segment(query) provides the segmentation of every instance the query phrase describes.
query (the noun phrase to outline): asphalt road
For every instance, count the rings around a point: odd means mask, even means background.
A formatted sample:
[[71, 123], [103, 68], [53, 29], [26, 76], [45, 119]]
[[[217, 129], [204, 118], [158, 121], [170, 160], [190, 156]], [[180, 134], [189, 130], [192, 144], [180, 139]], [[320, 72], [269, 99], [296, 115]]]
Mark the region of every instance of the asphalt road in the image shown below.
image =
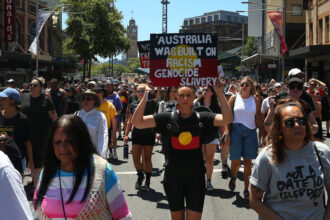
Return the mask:
[[[170, 215], [169, 208], [163, 188], [163, 186], [161, 182], [163, 178], [163, 169], [164, 157], [161, 152], [160, 154], [161, 146], [157, 145], [154, 148], [152, 159], [153, 165], [153, 175], [151, 179], [151, 191], [137, 191], [134, 187], [137, 177], [131, 154], [129, 154], [129, 159], [123, 159], [123, 141], [118, 141], [118, 160], [110, 162], [119, 179], [127, 201], [129, 208], [131, 211], [134, 219], [143, 220], [151, 219], [154, 220], [165, 220], [170, 219]], [[240, 170], [236, 184], [236, 190], [232, 193], [228, 187], [229, 179], [222, 179], [220, 174], [221, 168], [220, 153], [216, 151], [214, 163], [214, 171], [212, 181], [215, 190], [206, 195], [202, 219], [207, 220], [241, 220], [253, 220], [257, 219], [257, 215], [243, 199], [243, 174]], [[29, 177], [25, 177], [25, 184], [32, 179]], [[330, 139], [326, 139], [325, 144], [330, 145]], [[33, 216], [37, 216], [35, 212]]]

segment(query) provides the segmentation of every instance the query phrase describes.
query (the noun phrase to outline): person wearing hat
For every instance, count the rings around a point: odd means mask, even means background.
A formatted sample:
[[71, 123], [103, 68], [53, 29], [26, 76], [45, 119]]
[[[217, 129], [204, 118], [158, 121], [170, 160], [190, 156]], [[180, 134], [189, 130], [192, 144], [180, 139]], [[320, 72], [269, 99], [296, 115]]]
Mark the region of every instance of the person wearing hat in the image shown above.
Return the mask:
[[278, 82], [274, 84], [275, 92], [277, 94], [279, 94], [281, 92], [282, 88], [282, 87], [281, 83]]
[[42, 92], [43, 87], [43, 83], [41, 78], [36, 77], [31, 80], [30, 87], [30, 93], [26, 93], [21, 96], [21, 112], [26, 115], [29, 120], [31, 124], [31, 139], [33, 158], [34, 169], [33, 170], [33, 180], [34, 186], [36, 186], [42, 166], [44, 141], [51, 123], [57, 119], [57, 114], [51, 98], [46, 95]]
[[[287, 92], [282, 92], [278, 95], [284, 97], [289, 97], [294, 99], [300, 102], [304, 108], [304, 111], [305, 109], [307, 115], [309, 115], [309, 119], [312, 126], [312, 134], [316, 134], [318, 130], [318, 125], [315, 119], [314, 112], [312, 112], [316, 109], [314, 109], [304, 100], [301, 97], [304, 91], [303, 88], [303, 82], [300, 78], [294, 77], [289, 79], [286, 86], [287, 86]], [[269, 102], [270, 102], [270, 106], [268, 114], [264, 122], [264, 126], [268, 128], [265, 130], [269, 130], [271, 125], [272, 125], [273, 118], [276, 104], [275, 98], [271, 98]]]
[[[0, 93], [0, 106], [2, 110], [0, 116], [0, 130], [1, 134], [5, 135], [5, 138], [8, 138], [14, 141], [20, 151], [21, 157], [16, 160], [13, 164], [18, 171], [22, 174], [26, 165], [26, 158], [28, 162], [28, 168], [32, 171], [34, 168], [32, 149], [31, 140], [31, 128], [30, 123], [26, 115], [18, 111], [18, 105], [20, 102], [20, 94], [16, 89], [8, 88], [1, 92]], [[9, 148], [8, 151], [6, 149], [6, 154], [10, 154]], [[13, 155], [8, 155], [11, 160]], [[10, 143], [7, 140], [6, 143]]]
[[[110, 159], [114, 159], [117, 160], [118, 158], [116, 150], [117, 146], [116, 130], [117, 128], [117, 118], [116, 116], [117, 114], [115, 106], [109, 101], [105, 100], [106, 93], [104, 87], [98, 85], [92, 90], [95, 91], [99, 99], [100, 103], [100, 107], [97, 108], [97, 110], [103, 112], [106, 117], [107, 121], [108, 129], [108, 135], [109, 137], [108, 146], [110, 150]], [[112, 146], [114, 147], [113, 152], [112, 151]]]
[[89, 83], [88, 81], [87, 88], [92, 90], [97, 84], [95, 81], [90, 81]]
[[[297, 68], [294, 68], [290, 70], [288, 74], [287, 84], [288, 84], [290, 79], [295, 78], [297, 78], [301, 80], [303, 84], [305, 81], [305, 77], [306, 77], [304, 72]], [[304, 90], [303, 90], [301, 95], [300, 98], [301, 99], [305, 101], [310, 107], [312, 111], [315, 111], [315, 108], [314, 103], [310, 94], [309, 94]]]
[[15, 88], [15, 81], [13, 79], [9, 79], [7, 82], [7, 87], [11, 88]]
[[108, 131], [107, 120], [105, 116], [102, 112], [96, 110], [96, 108], [100, 106], [100, 101], [98, 97], [94, 91], [89, 89], [81, 94], [80, 98], [82, 105], [82, 110], [78, 111], [77, 114], [84, 122], [88, 129], [92, 142], [98, 153], [101, 157], [106, 158], [107, 147], [108, 143]]

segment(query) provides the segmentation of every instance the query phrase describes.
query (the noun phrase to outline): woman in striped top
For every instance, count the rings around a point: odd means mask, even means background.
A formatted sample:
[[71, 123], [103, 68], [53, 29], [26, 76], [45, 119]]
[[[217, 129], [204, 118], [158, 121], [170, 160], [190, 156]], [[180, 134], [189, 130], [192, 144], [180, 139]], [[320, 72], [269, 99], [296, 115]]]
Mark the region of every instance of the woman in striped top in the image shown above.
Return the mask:
[[131, 219], [132, 217], [122, 191], [117, 177], [109, 163], [97, 155], [92, 143], [87, 129], [84, 123], [78, 116], [70, 115], [64, 115], [52, 125], [46, 145], [46, 161], [40, 176], [40, 180], [37, 186], [34, 197], [34, 206], [37, 211], [40, 219], [86, 219], [90, 220], [107, 219]]

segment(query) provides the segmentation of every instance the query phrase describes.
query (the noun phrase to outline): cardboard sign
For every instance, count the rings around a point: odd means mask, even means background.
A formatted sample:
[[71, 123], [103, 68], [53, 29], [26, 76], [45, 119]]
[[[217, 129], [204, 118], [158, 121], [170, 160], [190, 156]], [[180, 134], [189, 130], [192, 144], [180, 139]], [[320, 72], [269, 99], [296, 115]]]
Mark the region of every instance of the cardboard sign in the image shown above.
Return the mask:
[[140, 41], [136, 43], [138, 44], [139, 56], [140, 60], [141, 68], [149, 68], [150, 66], [150, 41]]
[[4, 21], [4, 37], [5, 41], [10, 42], [14, 42], [15, 40], [15, 0], [5, 0], [3, 1]]
[[209, 85], [214, 86], [218, 78], [217, 47], [217, 35], [209, 33], [202, 33], [200, 34], [151, 34], [150, 61], [150, 78], [153, 82], [155, 86], [207, 86]]

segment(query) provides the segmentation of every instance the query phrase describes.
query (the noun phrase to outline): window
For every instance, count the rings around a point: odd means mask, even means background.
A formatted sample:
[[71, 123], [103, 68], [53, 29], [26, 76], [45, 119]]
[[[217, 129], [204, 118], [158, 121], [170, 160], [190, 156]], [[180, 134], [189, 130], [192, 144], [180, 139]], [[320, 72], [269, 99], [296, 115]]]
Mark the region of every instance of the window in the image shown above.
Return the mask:
[[294, 16], [302, 16], [303, 14], [303, 6], [301, 5], [293, 5], [291, 9], [292, 9], [291, 15]]
[[231, 16], [227, 15], [226, 17], [227, 21], [231, 21]]
[[208, 16], [207, 19], [208, 22], [212, 22], [212, 16]]
[[245, 18], [243, 17], [240, 18], [241, 23], [245, 23]]
[[319, 26], [318, 27], [317, 39], [318, 39], [317, 43], [320, 45], [322, 44], [322, 40], [323, 28], [323, 22], [321, 18], [318, 23]]
[[184, 26], [187, 26], [188, 24], [188, 20], [184, 20]]
[[196, 18], [195, 20], [195, 24], [201, 23], [200, 22], [200, 18]]
[[20, 44], [20, 29], [21, 29], [18, 21], [16, 19], [15, 26], [15, 39], [18, 44]]
[[214, 21], [218, 21], [219, 19], [219, 15], [214, 15]]
[[202, 17], [201, 20], [202, 23], [205, 23], [206, 21], [206, 17]]
[[313, 45], [313, 23], [310, 23], [309, 26], [309, 45]]
[[238, 17], [236, 16], [234, 17], [233, 18], [234, 22], [238, 22]]
[[17, 8], [22, 8], [22, 4], [21, 0], [16, 0], [15, 3]]
[[189, 21], [189, 25], [193, 25], [194, 23], [194, 19], [190, 19]]

